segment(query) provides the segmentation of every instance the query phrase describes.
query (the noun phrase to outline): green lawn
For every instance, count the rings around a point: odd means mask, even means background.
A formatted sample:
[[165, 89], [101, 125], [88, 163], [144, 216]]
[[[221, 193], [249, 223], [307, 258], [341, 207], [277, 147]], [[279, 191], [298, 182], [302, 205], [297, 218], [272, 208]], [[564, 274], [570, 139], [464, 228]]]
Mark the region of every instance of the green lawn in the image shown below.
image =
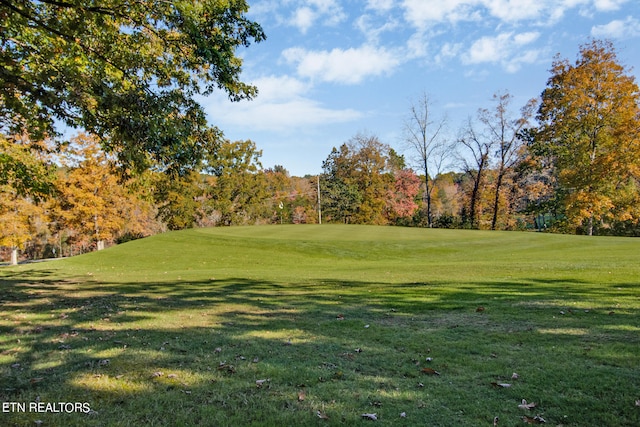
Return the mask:
[[[76, 258], [0, 269], [0, 398], [3, 402], [0, 425], [87, 426], [291, 426], [340, 425], [491, 426], [497, 416], [499, 426], [519, 426], [540, 417], [553, 426], [640, 426], [640, 288], [640, 240], [543, 234], [324, 225], [320, 226], [277, 226], [201, 229], [163, 234]], [[39, 401], [46, 410], [46, 403], [87, 402], [81, 410], [59, 413], [29, 412], [29, 405]], [[537, 404], [533, 409], [518, 408], [523, 399]], [[20, 404], [25, 404], [25, 412], [9, 412]], [[361, 417], [375, 412], [377, 422]]]

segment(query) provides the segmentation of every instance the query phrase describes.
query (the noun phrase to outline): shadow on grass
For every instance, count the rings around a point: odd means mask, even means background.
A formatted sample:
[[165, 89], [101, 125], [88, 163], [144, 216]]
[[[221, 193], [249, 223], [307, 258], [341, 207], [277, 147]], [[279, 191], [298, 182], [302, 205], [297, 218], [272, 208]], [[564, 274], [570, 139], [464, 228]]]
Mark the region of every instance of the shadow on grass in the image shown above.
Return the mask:
[[[640, 416], [633, 404], [640, 396], [637, 367], [640, 363], [640, 317], [637, 304], [638, 286], [629, 282], [596, 286], [586, 283], [532, 279], [454, 285], [450, 283], [376, 283], [327, 279], [293, 284], [261, 282], [240, 278], [194, 282], [112, 283], [76, 279], [52, 280], [45, 270], [37, 275], [15, 273], [1, 278], [0, 359], [2, 402], [88, 402], [91, 413], [2, 412], [0, 425], [31, 425], [39, 419], [49, 425], [349, 425], [362, 422], [361, 413], [377, 413], [378, 425], [488, 425], [498, 415], [502, 425], [520, 425], [522, 415], [532, 415], [516, 407], [523, 398], [539, 403], [536, 411], [552, 423], [567, 425], [639, 425]], [[512, 387], [492, 387], [491, 383], [512, 383]], [[421, 371], [425, 367], [437, 370], [438, 376]]]

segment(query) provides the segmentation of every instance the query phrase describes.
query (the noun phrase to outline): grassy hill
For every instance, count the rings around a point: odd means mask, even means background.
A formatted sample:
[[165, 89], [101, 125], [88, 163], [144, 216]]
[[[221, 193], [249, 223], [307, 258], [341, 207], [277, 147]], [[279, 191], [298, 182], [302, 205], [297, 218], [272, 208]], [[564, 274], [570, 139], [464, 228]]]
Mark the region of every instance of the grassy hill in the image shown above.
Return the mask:
[[[543, 234], [324, 225], [198, 229], [159, 235], [67, 260], [0, 269], [0, 365], [1, 399], [8, 402], [88, 402], [91, 413], [0, 412], [0, 425], [31, 425], [38, 419], [49, 425], [319, 425], [352, 425], [368, 421], [360, 415], [376, 413], [377, 425], [492, 425], [495, 416], [501, 426], [520, 425], [539, 416], [552, 425], [640, 425], [640, 375], [640, 240]], [[518, 408], [523, 399], [537, 404], [531, 409]]]

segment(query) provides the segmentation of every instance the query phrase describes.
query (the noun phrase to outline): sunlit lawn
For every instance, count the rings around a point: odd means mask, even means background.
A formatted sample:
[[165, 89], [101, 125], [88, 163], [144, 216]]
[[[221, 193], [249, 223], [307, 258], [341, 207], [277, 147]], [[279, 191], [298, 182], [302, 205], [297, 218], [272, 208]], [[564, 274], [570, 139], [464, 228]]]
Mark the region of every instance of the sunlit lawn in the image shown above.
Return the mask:
[[[91, 254], [65, 260], [0, 269], [0, 395], [3, 402], [0, 425], [88, 426], [237, 426], [360, 425], [473, 426], [486, 425], [513, 426], [545, 419], [547, 425], [602, 426], [640, 426], [640, 325], [640, 240], [536, 234], [323, 225], [201, 229], [160, 235]], [[82, 410], [71, 413], [28, 412], [29, 403], [86, 402]], [[6, 412], [12, 402], [26, 404], [27, 412]], [[523, 400], [537, 404], [531, 409], [519, 408]], [[375, 413], [376, 422], [361, 416]]]

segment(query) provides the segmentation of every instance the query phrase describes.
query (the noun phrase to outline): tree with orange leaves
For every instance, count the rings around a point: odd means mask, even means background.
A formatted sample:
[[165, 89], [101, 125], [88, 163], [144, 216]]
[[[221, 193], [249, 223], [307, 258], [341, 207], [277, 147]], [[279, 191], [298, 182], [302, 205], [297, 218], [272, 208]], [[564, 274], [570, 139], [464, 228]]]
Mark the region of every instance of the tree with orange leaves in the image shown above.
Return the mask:
[[553, 64], [547, 86], [543, 93], [537, 117], [540, 124], [535, 134], [533, 148], [538, 155], [544, 156], [552, 163], [558, 184], [557, 196], [564, 207], [568, 223], [577, 227], [584, 227], [585, 234], [592, 235], [598, 223], [637, 219], [637, 206], [640, 198], [640, 91], [634, 78], [618, 60], [614, 46], [608, 41], [594, 40], [582, 46], [575, 64], [557, 57]]

